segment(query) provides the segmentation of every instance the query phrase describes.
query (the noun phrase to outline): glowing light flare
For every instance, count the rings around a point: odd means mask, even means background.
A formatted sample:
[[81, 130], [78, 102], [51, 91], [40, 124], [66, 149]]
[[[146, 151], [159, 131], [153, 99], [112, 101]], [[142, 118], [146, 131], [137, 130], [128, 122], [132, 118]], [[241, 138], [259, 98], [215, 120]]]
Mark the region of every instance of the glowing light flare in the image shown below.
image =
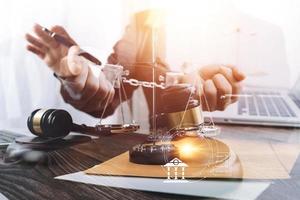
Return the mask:
[[206, 141], [205, 143], [203, 138], [195, 137], [186, 137], [176, 141], [172, 141], [172, 142], [178, 149], [179, 153], [179, 157], [182, 161], [187, 162], [187, 163], [196, 161], [198, 162], [199, 160], [206, 159], [205, 157], [207, 157], [205, 155], [207, 152], [208, 147]]
[[184, 144], [184, 145], [180, 147], [180, 154], [186, 155], [190, 155], [194, 153], [195, 151], [195, 147], [193, 145], [189, 144]]
[[199, 156], [201, 153], [201, 147], [193, 142], [188, 141], [184, 141], [184, 142], [177, 143], [176, 146], [177, 146], [179, 150], [180, 158], [184, 160], [188, 160]]

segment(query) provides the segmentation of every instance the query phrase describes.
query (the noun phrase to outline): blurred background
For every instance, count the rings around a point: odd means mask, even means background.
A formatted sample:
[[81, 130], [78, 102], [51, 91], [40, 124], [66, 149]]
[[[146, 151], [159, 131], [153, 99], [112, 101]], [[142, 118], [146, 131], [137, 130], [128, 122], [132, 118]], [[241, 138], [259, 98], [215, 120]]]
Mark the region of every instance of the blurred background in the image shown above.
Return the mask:
[[[112, 0], [108, 1], [100, 0], [53, 0], [49, 1], [41, 0], [0, 0], [0, 129], [26, 127], [26, 119], [32, 110], [39, 108], [64, 108], [71, 112], [76, 122], [93, 124], [99, 121], [76, 110], [64, 103], [59, 93], [59, 82], [53, 78], [52, 73], [39, 58], [26, 51], [25, 32], [32, 32], [32, 26], [36, 23], [49, 27], [56, 25], [62, 25], [78, 43], [84, 48], [91, 51], [104, 62], [115, 44], [121, 37], [133, 14], [139, 11], [151, 8], [165, 9], [167, 16], [166, 24], [167, 38], [167, 60], [173, 70], [179, 71], [188, 66], [189, 70], [208, 64], [234, 64], [249, 74], [266, 74], [262, 77], [249, 77], [246, 83], [250, 85], [254, 83], [267, 86], [291, 87], [296, 80], [300, 70], [300, 1], [296, 0], [166, 0]], [[120, 119], [117, 114], [105, 120], [109, 122], [116, 122]], [[135, 118], [143, 117], [136, 113]], [[141, 95], [141, 91], [136, 91], [137, 95]]]

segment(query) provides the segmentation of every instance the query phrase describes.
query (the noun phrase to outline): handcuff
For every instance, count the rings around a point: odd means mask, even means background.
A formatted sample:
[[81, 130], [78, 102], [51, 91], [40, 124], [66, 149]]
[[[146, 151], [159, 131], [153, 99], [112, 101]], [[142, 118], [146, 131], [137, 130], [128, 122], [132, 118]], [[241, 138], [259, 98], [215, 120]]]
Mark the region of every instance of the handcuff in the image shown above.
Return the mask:
[[103, 125], [96, 125], [96, 129], [97, 128], [100, 130], [108, 130], [112, 133], [131, 133], [137, 131], [140, 127], [140, 125], [136, 124], [107, 124]]

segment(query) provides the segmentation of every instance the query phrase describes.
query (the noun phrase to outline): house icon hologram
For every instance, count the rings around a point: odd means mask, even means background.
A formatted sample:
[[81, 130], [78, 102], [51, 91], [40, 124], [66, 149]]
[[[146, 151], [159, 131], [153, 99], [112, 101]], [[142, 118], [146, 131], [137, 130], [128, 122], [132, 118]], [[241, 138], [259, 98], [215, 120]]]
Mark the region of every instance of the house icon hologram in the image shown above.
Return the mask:
[[[163, 166], [167, 168], [167, 179], [169, 180], [172, 178], [170, 177], [174, 177], [174, 180], [177, 180], [178, 178], [178, 171], [180, 168], [181, 174], [181, 176], [180, 176], [183, 181], [185, 179], [184, 175], [185, 177], [185, 168], [189, 166], [183, 162], [179, 159], [178, 158], [174, 158]], [[174, 172], [174, 176], [170, 176], [172, 175], [171, 174], [172, 168]]]

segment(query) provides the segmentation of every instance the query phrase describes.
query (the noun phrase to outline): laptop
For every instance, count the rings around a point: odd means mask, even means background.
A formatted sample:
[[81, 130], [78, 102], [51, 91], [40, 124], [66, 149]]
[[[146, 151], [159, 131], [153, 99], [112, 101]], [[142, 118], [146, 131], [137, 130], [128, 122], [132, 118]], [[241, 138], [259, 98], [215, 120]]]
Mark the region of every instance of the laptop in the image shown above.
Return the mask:
[[292, 89], [273, 89], [258, 87], [248, 87], [244, 89], [239, 98], [238, 102], [231, 105], [224, 111], [216, 111], [211, 113], [205, 112], [204, 115], [206, 120], [209, 120], [212, 116], [214, 123], [238, 124], [255, 125], [270, 126], [293, 127], [300, 127], [300, 77], [299, 77]]

